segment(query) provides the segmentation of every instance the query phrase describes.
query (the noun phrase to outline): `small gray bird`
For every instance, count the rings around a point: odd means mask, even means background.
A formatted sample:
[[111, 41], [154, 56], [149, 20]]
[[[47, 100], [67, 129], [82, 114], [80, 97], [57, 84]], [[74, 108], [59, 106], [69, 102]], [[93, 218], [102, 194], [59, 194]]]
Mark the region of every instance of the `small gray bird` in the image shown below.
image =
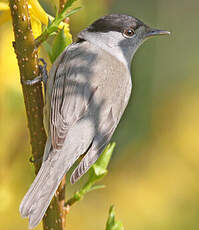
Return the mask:
[[96, 21], [87, 28], [79, 33], [77, 41], [66, 48], [52, 66], [47, 83], [46, 98], [46, 102], [44, 110], [44, 123], [47, 135], [48, 136], [43, 159], [42, 165], [34, 181], [22, 201], [20, 207], [20, 212], [23, 217], [29, 217], [29, 227], [34, 228], [41, 220], [59, 184], [63, 177], [78, 158], [84, 154], [83, 158], [77, 167], [73, 172], [71, 178], [71, 184], [75, 183], [82, 175], [86, 173], [91, 166], [98, 158], [110, 140], [116, 128], [127, 105], [131, 92], [132, 85], [130, 68], [133, 56], [138, 48], [144, 41], [153, 36], [169, 34], [167, 31], [152, 29], [139, 20], [131, 16], [120, 14], [113, 14], [101, 18]]

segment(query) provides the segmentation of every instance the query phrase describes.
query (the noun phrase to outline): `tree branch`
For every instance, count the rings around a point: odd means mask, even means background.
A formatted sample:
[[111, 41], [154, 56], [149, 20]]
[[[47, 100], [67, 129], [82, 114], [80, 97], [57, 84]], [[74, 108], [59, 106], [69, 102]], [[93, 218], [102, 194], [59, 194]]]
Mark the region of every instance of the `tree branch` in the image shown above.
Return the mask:
[[[43, 124], [43, 102], [42, 87], [40, 82], [32, 86], [29, 86], [22, 83], [27, 80], [31, 80], [35, 78], [39, 74], [38, 61], [38, 52], [36, 48], [31, 26], [27, 0], [10, 0], [9, 2], [12, 18], [15, 40], [13, 44], [17, 58], [20, 72], [20, 76], [21, 80], [26, 112], [28, 122], [28, 126], [30, 134], [30, 141], [32, 148], [32, 154], [34, 159], [38, 159], [42, 158], [44, 150], [46, 140], [46, 136]], [[55, 195], [43, 219], [43, 226], [45, 230], [63, 230], [63, 226], [62, 219], [60, 213], [60, 203], [58, 197]], [[37, 173], [41, 165], [37, 160], [34, 164], [35, 168], [35, 173]]]

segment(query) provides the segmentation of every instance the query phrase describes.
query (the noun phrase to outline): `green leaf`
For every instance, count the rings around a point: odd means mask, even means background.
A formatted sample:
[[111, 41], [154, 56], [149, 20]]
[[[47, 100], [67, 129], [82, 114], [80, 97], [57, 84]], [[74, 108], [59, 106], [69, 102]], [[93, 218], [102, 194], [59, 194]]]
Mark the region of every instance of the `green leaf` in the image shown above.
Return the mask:
[[75, 8], [69, 12], [65, 15], [65, 18], [70, 16], [80, 10], [82, 7], [79, 7]]
[[108, 171], [107, 172], [107, 167], [111, 158], [113, 151], [115, 147], [115, 143], [111, 143], [113, 144], [109, 144], [105, 149], [98, 159], [95, 164], [93, 164], [89, 171], [89, 175], [88, 182], [89, 184], [89, 182], [93, 184], [100, 180], [106, 175]]
[[51, 63], [53, 63], [52, 53], [52, 49], [51, 45], [47, 42], [45, 41], [43, 44], [43, 46], [48, 55], [50, 59]]
[[51, 53], [52, 60], [50, 61], [54, 62], [58, 56], [62, 53], [65, 48], [65, 47], [69, 45], [69, 42], [65, 35], [64, 31], [64, 27], [61, 31], [59, 31], [55, 38], [53, 42]]
[[[72, 198], [71, 198], [65, 203], [70, 205], [72, 205], [81, 199], [83, 199], [85, 194], [91, 191], [98, 189], [104, 188], [106, 186], [102, 185], [95, 185], [95, 183], [96, 183], [104, 177], [107, 173], [107, 167], [110, 161], [113, 151], [115, 147], [115, 143], [112, 143], [107, 146], [99, 158], [94, 165], [90, 168], [89, 172], [89, 176], [87, 181], [79, 191], [74, 194]], [[114, 226], [117, 226], [120, 223], [118, 222], [116, 223], [118, 224]], [[116, 230], [121, 230], [119, 229], [113, 229]]]
[[63, 9], [63, 11], [65, 11], [72, 6], [72, 4], [76, 1], [78, 0], [68, 0], [65, 5]]
[[94, 174], [97, 176], [105, 175], [107, 172], [107, 170], [96, 164], [95, 163], [92, 167], [94, 171]]
[[[38, 46], [42, 44], [45, 41], [53, 34], [57, 32], [60, 24], [66, 17], [68, 17], [73, 14], [80, 10], [81, 7], [78, 7], [72, 10], [67, 13], [68, 10], [76, 0], [68, 0], [65, 5], [63, 10], [60, 13], [56, 14], [56, 16], [52, 21], [49, 15], [49, 20], [48, 25], [44, 30], [42, 34], [38, 37], [36, 38], [35, 42], [36, 46]], [[68, 39], [69, 41], [69, 38]]]
[[115, 218], [115, 209], [113, 205], [112, 205], [109, 210], [109, 215], [106, 225], [106, 230], [124, 230], [123, 224], [119, 221], [116, 221]]
[[101, 168], [102, 171], [106, 170], [106, 167], [107, 169], [109, 163], [114, 149], [116, 144], [114, 143], [110, 144], [105, 148], [105, 149], [98, 159], [94, 165]]
[[[64, 20], [64, 19], [74, 13], [69, 13], [75, 10], [75, 11], [74, 14], [77, 10], [76, 11], [75, 9], [69, 12], [68, 14], [66, 13], [68, 10], [72, 5], [75, 1], [78, 1], [76, 0], [68, 0], [65, 5], [63, 9], [60, 13], [60, 15], [59, 13], [56, 17], [57, 21], [61, 21]], [[76, 8], [76, 9], [80, 10], [78, 8], [80, 7]]]
[[95, 190], [102, 189], [106, 187], [105, 185], [93, 185], [92, 187], [87, 190], [87, 192], [94, 191]]

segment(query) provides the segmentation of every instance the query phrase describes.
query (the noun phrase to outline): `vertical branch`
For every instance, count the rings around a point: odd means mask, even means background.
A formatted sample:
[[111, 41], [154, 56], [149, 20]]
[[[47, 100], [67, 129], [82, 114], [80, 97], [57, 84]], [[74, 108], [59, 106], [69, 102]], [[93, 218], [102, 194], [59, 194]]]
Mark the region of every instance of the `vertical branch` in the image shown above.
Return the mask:
[[[32, 86], [29, 86], [23, 83], [27, 80], [31, 80], [35, 78], [39, 74], [38, 61], [38, 52], [36, 48], [31, 26], [30, 18], [28, 10], [28, 4], [27, 0], [10, 0], [9, 3], [11, 12], [15, 41], [13, 44], [17, 58], [20, 72], [20, 78], [22, 83], [22, 87], [29, 130], [30, 134], [30, 141], [32, 148], [32, 154], [35, 159], [40, 159], [43, 154], [46, 140], [46, 136], [43, 124], [43, 102], [42, 87], [40, 82]], [[63, 230], [63, 225], [61, 215], [60, 209], [61, 211], [60, 203], [57, 196], [55, 196], [52, 201], [47, 211], [43, 220], [43, 226], [45, 230]], [[34, 164], [35, 168], [35, 172], [37, 173], [41, 165], [36, 161]]]
[[[15, 40], [13, 44], [17, 58], [20, 72], [21, 82], [34, 79], [39, 74], [38, 61], [38, 53], [34, 46], [34, 37], [33, 37], [29, 14], [28, 13], [28, 4], [26, 0], [19, 1], [15, 0], [10, 0], [10, 6], [12, 18]], [[33, 86], [29, 86], [22, 84], [26, 113], [28, 120], [28, 125], [30, 133], [30, 140], [32, 148], [32, 153], [35, 159], [39, 159], [42, 155], [45, 146], [46, 136], [43, 125], [43, 100], [41, 82]], [[35, 163], [35, 171], [38, 172], [40, 165]]]

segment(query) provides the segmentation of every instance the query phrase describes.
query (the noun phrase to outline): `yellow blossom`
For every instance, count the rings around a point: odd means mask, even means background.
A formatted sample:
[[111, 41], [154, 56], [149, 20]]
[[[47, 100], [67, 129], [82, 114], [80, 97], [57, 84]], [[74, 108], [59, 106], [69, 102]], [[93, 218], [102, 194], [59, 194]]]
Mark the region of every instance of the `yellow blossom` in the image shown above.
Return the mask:
[[4, 2], [0, 2], [0, 10], [4, 11], [5, 10], [9, 10], [8, 4], [7, 4]]

